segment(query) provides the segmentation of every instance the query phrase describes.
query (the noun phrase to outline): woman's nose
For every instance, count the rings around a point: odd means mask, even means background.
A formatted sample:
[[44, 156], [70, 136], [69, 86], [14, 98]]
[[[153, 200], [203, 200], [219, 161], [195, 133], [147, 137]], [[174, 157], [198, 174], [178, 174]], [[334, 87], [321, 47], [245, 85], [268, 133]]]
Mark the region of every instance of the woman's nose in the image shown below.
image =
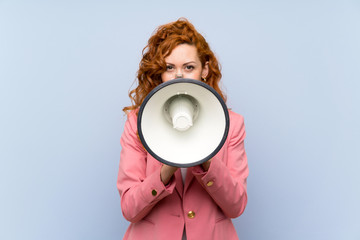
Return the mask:
[[175, 75], [175, 78], [183, 78], [183, 74], [181, 70], [178, 70]]
[[176, 73], [175, 78], [183, 78], [183, 75], [181, 74], [177, 74]]

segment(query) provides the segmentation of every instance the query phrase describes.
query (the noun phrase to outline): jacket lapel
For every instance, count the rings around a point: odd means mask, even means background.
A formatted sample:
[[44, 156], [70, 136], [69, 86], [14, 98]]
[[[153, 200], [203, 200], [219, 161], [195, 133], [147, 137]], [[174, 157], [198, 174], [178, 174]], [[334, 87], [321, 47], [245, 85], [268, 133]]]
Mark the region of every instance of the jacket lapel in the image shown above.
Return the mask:
[[193, 180], [194, 176], [192, 173], [192, 167], [189, 167], [187, 170], [186, 178], [185, 179], [184, 194], [185, 194], [190, 184]]
[[174, 175], [175, 175], [176, 187], [175, 187], [177, 191], [181, 198], [182, 198], [184, 194], [187, 190], [189, 186], [193, 180], [194, 179], [194, 175], [192, 173], [192, 169], [191, 167], [187, 169], [187, 173], [185, 179], [185, 184], [184, 184], [182, 179], [181, 170], [180, 168], [176, 171]]
[[174, 175], [175, 175], [176, 186], [175, 187], [177, 191], [181, 198], [182, 198], [183, 194], [183, 183], [181, 173], [180, 167], [175, 173]]

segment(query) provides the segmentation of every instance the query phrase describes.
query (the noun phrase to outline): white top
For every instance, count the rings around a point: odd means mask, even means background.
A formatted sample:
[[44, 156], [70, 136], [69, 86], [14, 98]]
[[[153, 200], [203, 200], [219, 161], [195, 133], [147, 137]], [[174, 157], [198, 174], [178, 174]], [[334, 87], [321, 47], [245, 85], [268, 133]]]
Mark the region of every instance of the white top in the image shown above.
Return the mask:
[[185, 183], [185, 180], [187, 172], [187, 168], [181, 168], [181, 172], [183, 183]]

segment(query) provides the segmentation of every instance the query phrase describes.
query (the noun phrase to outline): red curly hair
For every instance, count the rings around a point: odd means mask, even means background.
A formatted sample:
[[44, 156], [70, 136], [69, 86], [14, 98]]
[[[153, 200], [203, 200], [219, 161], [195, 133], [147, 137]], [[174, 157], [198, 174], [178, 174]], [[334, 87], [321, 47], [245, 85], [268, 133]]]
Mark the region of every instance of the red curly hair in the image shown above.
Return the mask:
[[206, 83], [215, 89], [226, 102], [226, 97], [220, 89], [219, 84], [221, 77], [220, 65], [205, 39], [186, 18], [181, 18], [176, 21], [160, 26], [150, 38], [147, 45], [142, 52], [143, 57], [139, 65], [139, 69], [137, 73], [138, 86], [128, 93], [133, 105], [123, 108], [124, 113], [139, 108], [147, 95], [157, 86], [162, 83], [161, 74], [166, 71], [166, 65], [165, 58], [170, 55], [174, 48], [181, 44], [188, 44], [196, 47], [202, 66], [203, 68], [207, 61], [209, 70], [206, 79]]

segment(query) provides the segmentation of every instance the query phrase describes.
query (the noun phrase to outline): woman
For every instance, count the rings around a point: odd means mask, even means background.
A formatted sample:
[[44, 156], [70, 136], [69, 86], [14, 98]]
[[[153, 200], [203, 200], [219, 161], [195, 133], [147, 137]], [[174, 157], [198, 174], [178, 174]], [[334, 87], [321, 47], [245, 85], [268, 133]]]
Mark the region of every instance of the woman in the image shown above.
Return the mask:
[[245, 131], [243, 117], [229, 110], [230, 126], [228, 137], [222, 149], [211, 159], [201, 165], [184, 169], [180, 169], [160, 163], [145, 151], [137, 135], [137, 111], [147, 94], [159, 84], [177, 78], [189, 78], [205, 82], [216, 90], [225, 101], [225, 98], [219, 87], [221, 76], [218, 62], [203, 36], [197, 32], [191, 23], [184, 18], [179, 20], [159, 27], [143, 50], [143, 55], [138, 73], [138, 85], [129, 95], [133, 102], [132, 106], [123, 108], [128, 115], [121, 141], [121, 149], [120, 164], [117, 185], [121, 198], [121, 206], [124, 217], [131, 223], [123, 239], [219, 239], [223, 240], [238, 239], [236, 232], [230, 219], [240, 216], [243, 212], [247, 203], [246, 182], [248, 174], [247, 158], [244, 148]]

